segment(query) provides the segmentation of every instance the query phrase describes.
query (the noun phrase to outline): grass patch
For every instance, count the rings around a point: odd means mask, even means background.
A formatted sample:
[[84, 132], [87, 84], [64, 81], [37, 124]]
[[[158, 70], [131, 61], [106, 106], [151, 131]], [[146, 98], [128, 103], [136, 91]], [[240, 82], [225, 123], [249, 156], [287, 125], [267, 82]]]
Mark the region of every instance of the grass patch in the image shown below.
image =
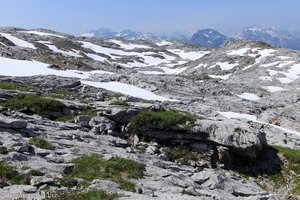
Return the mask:
[[200, 154], [188, 148], [183, 146], [178, 146], [180, 147], [173, 147], [169, 149], [168, 153], [173, 157], [175, 161], [182, 164], [186, 164], [190, 161], [197, 161], [201, 159]]
[[9, 150], [5, 147], [0, 147], [0, 154], [4, 154], [2, 155], [7, 154], [9, 153]]
[[0, 89], [9, 90], [27, 91], [29, 91], [33, 89], [37, 89], [38, 88], [30, 85], [16, 83], [6, 82], [2, 82], [1, 80], [0, 85]]
[[136, 147], [136, 150], [140, 153], [146, 153], [146, 146], [144, 145], [140, 145]]
[[[285, 194], [288, 195], [282, 198], [286, 198], [288, 196], [293, 198], [299, 196], [300, 194], [300, 181], [298, 177], [300, 176], [300, 150], [287, 148], [288, 147], [274, 146], [269, 146], [269, 148], [276, 152], [282, 160], [281, 167], [280, 171], [268, 174], [265, 174], [256, 178], [258, 183], [265, 189], [270, 191], [275, 192], [279, 190], [285, 189], [287, 193]], [[287, 185], [289, 185], [288, 190], [286, 188]]]
[[54, 148], [54, 146], [48, 141], [40, 137], [32, 137], [31, 139], [30, 137], [29, 144], [34, 145], [42, 149], [46, 149], [53, 150]]
[[79, 114], [79, 115], [83, 115], [91, 117], [93, 117], [97, 116], [97, 113], [93, 110], [90, 108], [86, 108], [88, 109], [81, 110]]
[[193, 124], [199, 118], [189, 113], [182, 112], [174, 110], [166, 111], [162, 111], [156, 112], [148, 110], [143, 110], [143, 111], [131, 118], [130, 123], [131, 121], [131, 125], [129, 127], [130, 132], [134, 133], [135, 134], [141, 131], [143, 131], [154, 125], [161, 124], [163, 129], [168, 129], [175, 125], [180, 124], [184, 124], [187, 122], [189, 122]]
[[70, 114], [68, 115], [64, 115], [57, 118], [56, 121], [62, 122], [66, 122], [74, 119], [75, 117], [75, 115]]
[[126, 102], [120, 101], [114, 101], [109, 104], [111, 105], [124, 106], [128, 107], [130, 105]]
[[108, 100], [113, 100], [111, 99], [117, 98], [115, 99], [125, 96], [123, 94], [119, 93], [112, 93], [114, 94], [110, 94], [107, 96]]
[[144, 165], [132, 160], [122, 159], [124, 158], [115, 157], [109, 160], [105, 160], [102, 156], [94, 154], [89, 156], [85, 155], [75, 159], [72, 162], [75, 166], [73, 171], [67, 176], [71, 177], [75, 177], [84, 179], [90, 181], [94, 179], [107, 179], [119, 183], [121, 188], [127, 189], [131, 191], [135, 188], [135, 184], [127, 180], [133, 178], [135, 179], [143, 177], [143, 173], [145, 169]]
[[73, 94], [71, 92], [64, 90], [60, 89], [56, 89], [52, 91], [50, 92], [52, 93], [48, 93], [41, 95], [44, 97], [48, 97], [53, 98], [66, 100], [71, 99], [73, 98]]
[[59, 183], [63, 186], [68, 187], [73, 187], [77, 185], [78, 185], [78, 183], [74, 178], [70, 177], [65, 177], [61, 179], [59, 179]]
[[1, 100], [0, 105], [7, 108], [16, 109], [23, 109], [27, 111], [25, 112], [29, 112], [34, 114], [38, 114], [42, 116], [51, 117], [51, 113], [56, 112], [60, 112], [65, 108], [64, 104], [58, 101], [51, 99], [44, 98], [40, 96], [33, 94], [19, 94], [6, 101], [2, 101]]
[[30, 184], [30, 180], [32, 176], [39, 176], [44, 175], [43, 173], [37, 170], [32, 170], [30, 173], [26, 174], [22, 174], [18, 173], [18, 172], [14, 166], [10, 165], [6, 162], [0, 161], [0, 181], [9, 182], [13, 184], [18, 184], [16, 185], [23, 184]]
[[71, 190], [65, 191], [67, 190], [58, 190], [54, 191], [50, 191], [46, 193], [46, 197], [41, 200], [113, 200], [118, 198], [122, 196], [121, 195], [114, 193], [109, 193], [103, 190], [95, 190], [85, 191]]

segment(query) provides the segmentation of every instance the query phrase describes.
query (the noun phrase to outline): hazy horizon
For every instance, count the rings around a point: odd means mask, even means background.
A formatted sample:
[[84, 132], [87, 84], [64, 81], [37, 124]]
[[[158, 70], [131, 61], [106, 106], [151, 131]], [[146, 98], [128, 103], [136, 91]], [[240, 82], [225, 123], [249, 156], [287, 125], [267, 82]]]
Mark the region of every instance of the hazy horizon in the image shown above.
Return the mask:
[[37, 28], [45, 28], [72, 34], [77, 34], [94, 30], [103, 27], [118, 31], [125, 29], [131, 29], [137, 31], [158, 33], [163, 32], [168, 32], [180, 30], [185, 31], [193, 31], [205, 28], [214, 28], [222, 33], [227, 34], [241, 31], [244, 27], [255, 26], [260, 26], [275, 27], [284, 30], [292, 29], [296, 30], [300, 30], [299, 13], [300, 2], [295, 0], [277, 1], [266, 0], [262, 1], [256, 0], [249, 1], [227, 0], [216, 0], [212, 1], [204, 0], [200, 1], [192, 0], [142, 0], [89, 0], [85, 1], [75, 0], [71, 1], [63, 0], [45, 0], [41, 1], [35, 0], [11, 0], [2, 2], [2, 10], [0, 14], [0, 27], [8, 26], [19, 27], [28, 29]]

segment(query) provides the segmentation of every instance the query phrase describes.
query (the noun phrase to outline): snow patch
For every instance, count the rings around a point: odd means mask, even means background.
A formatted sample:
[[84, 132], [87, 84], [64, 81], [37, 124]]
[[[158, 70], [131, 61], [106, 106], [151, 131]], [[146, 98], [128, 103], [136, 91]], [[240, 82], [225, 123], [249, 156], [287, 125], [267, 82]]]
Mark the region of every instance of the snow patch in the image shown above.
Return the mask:
[[241, 95], [237, 95], [238, 97], [248, 100], [252, 101], [256, 101], [260, 99], [262, 99], [255, 94], [249, 93], [242, 93]]
[[231, 75], [232, 74], [229, 74], [225, 75], [221, 76], [223, 75], [207, 75], [212, 78], [216, 78], [224, 80], [227, 80]]
[[210, 53], [210, 51], [193, 51], [187, 52], [183, 50], [179, 49], [167, 49], [168, 51], [173, 53], [176, 54], [183, 59], [190, 60], [196, 60], [201, 58], [206, 55]]
[[170, 46], [174, 43], [172, 43], [168, 41], [159, 41], [161, 42], [157, 42], [156, 45], [161, 46]]
[[49, 33], [37, 31], [19, 31], [25, 33], [38, 35], [41, 36], [49, 36], [53, 37], [66, 38], [66, 37], [60, 35]]
[[137, 87], [133, 85], [117, 82], [98, 82], [86, 81], [82, 81], [83, 84], [89, 85], [94, 87], [101, 88], [116, 92], [131, 96], [148, 100], [161, 101], [178, 101], [176, 100], [170, 99], [160, 96], [157, 95], [151, 92]]
[[136, 49], [134, 48], [139, 48], [148, 49], [152, 47], [150, 47], [145, 45], [135, 44], [127, 44], [121, 41], [111, 39], [110, 41], [109, 39], [109, 41], [119, 45], [122, 49], [131, 50]]
[[248, 50], [249, 52], [250, 48], [241, 48], [243, 49], [236, 50], [232, 50], [227, 53], [227, 55], [230, 55], [228, 56], [233, 55], [244, 56], [247, 52]]
[[51, 44], [50, 44], [47, 42], [39, 41], [39, 42], [44, 44], [46, 46], [51, 50], [56, 53], [60, 53], [67, 56], [76, 57], [83, 57], [79, 54], [80, 52], [76, 50], [70, 51], [71, 50], [66, 51], [59, 49], [55, 46]]
[[17, 46], [25, 48], [37, 49], [33, 44], [26, 41], [13, 36], [11, 34], [7, 33], [0, 33], [0, 35], [1, 35], [9, 40]]
[[288, 89], [281, 88], [283, 87], [273, 86], [268, 86], [264, 87], [261, 87], [272, 93], [275, 92], [287, 90]]

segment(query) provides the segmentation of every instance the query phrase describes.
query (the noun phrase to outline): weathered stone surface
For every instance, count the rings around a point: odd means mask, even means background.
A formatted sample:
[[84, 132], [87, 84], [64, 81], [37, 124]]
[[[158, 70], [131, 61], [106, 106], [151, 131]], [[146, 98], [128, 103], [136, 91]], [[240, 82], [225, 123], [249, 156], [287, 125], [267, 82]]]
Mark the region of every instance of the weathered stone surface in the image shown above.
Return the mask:
[[2, 115], [0, 115], [0, 127], [16, 129], [22, 129], [27, 127], [27, 122], [23, 120], [13, 119], [6, 117]]
[[35, 176], [31, 178], [30, 183], [31, 185], [35, 186], [39, 186], [45, 184], [50, 185], [54, 183], [55, 182], [54, 179], [43, 176]]

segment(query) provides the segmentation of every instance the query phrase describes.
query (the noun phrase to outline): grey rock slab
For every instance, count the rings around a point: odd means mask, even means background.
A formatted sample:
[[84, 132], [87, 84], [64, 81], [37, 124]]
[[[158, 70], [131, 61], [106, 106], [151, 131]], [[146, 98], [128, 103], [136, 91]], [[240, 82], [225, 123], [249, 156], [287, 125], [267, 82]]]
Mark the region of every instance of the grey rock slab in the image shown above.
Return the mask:
[[9, 118], [2, 115], [0, 115], [0, 127], [16, 129], [23, 129], [27, 127], [27, 122], [23, 120]]
[[37, 187], [29, 185], [11, 185], [13, 186], [8, 186], [3, 188], [3, 190], [9, 191], [11, 193], [16, 193], [14, 194], [23, 193], [36, 193], [37, 191]]
[[53, 178], [49, 178], [44, 176], [33, 176], [30, 181], [30, 184], [34, 186], [39, 186], [45, 184], [50, 185], [54, 183], [55, 182]]

